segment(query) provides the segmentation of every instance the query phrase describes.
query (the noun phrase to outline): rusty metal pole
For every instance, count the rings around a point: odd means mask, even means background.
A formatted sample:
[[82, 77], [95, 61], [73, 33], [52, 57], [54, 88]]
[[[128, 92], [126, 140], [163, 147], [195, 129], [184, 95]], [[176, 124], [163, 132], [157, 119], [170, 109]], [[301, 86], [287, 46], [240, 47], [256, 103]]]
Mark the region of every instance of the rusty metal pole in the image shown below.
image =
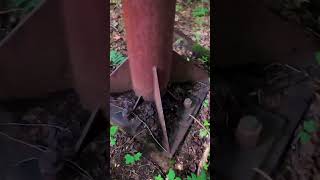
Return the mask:
[[67, 44], [68, 46], [71, 69], [73, 76], [73, 85], [80, 96], [81, 102], [86, 109], [93, 111], [100, 105], [104, 110], [106, 107], [106, 101], [109, 85], [107, 82], [108, 65], [107, 54], [109, 38], [108, 33], [106, 11], [107, 13], [107, 5], [106, 1], [96, 0], [70, 0], [66, 1], [62, 1], [63, 8], [64, 22]]
[[174, 25], [175, 9], [176, 0], [124, 0], [123, 4], [124, 12], [124, 17], [126, 32], [131, 80], [133, 89], [137, 96], [141, 96], [148, 101], [153, 101], [154, 99], [153, 68], [156, 67], [158, 75], [160, 91], [162, 92], [165, 90], [170, 78], [172, 63], [172, 46]]

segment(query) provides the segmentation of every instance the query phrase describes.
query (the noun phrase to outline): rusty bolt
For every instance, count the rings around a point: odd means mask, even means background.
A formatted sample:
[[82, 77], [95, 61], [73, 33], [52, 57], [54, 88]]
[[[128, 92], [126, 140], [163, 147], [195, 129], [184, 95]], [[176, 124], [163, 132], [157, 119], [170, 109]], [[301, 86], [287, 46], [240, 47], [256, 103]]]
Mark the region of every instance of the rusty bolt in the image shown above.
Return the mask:
[[254, 147], [256, 146], [260, 136], [260, 134], [262, 130], [262, 125], [259, 121], [255, 116], [252, 116], [248, 115], [250, 116], [245, 116], [242, 118], [240, 120], [236, 133], [236, 137], [241, 147], [245, 148], [249, 148]]
[[184, 107], [186, 108], [190, 108], [192, 104], [192, 100], [190, 98], [186, 98], [184, 101]]

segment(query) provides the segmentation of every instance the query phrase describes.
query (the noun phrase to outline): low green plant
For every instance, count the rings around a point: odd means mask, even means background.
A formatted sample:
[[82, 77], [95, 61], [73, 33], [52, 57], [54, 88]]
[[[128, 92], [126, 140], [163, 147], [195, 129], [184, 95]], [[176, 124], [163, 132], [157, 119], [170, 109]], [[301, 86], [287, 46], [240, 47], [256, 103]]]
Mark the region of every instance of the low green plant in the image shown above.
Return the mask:
[[160, 174], [157, 176], [156, 175], [154, 179], [157, 180], [164, 180]]
[[110, 127], [110, 145], [112, 146], [116, 145], [116, 137], [115, 137], [118, 130], [118, 126], [113, 125], [113, 126]]
[[[181, 178], [176, 176], [175, 171], [171, 168], [170, 168], [167, 175], [166, 176], [166, 180], [181, 180]], [[155, 180], [165, 180], [163, 178], [159, 173], [159, 175], [154, 177]]]
[[200, 60], [206, 63], [209, 62], [210, 56], [210, 51], [200, 45], [201, 44], [195, 43], [192, 48], [192, 51], [197, 55], [195, 56], [201, 57]]
[[209, 9], [204, 7], [197, 7], [197, 9], [196, 7], [192, 13], [193, 17], [201, 17], [205, 16], [209, 13]]
[[205, 162], [204, 161], [203, 168], [204, 170], [208, 171], [209, 164]]
[[168, 174], [167, 175], [167, 179], [170, 180], [181, 180], [181, 178], [180, 177], [176, 177], [176, 175], [173, 169], [171, 168], [170, 167]]
[[176, 12], [180, 12], [183, 8], [180, 4], [177, 4], [176, 7]]
[[110, 52], [110, 58], [111, 64], [115, 66], [119, 65], [125, 61], [126, 59], [126, 57], [125, 57], [120, 53], [116, 51], [112, 50]]
[[195, 34], [196, 41], [197, 43], [200, 42], [201, 38], [201, 33], [197, 31]]
[[206, 108], [210, 107], [209, 106], [209, 100], [207, 99], [206, 98], [203, 102], [203, 106]]
[[208, 120], [204, 120], [203, 123], [203, 124], [205, 128], [200, 129], [199, 136], [202, 138], [207, 137], [209, 135], [210, 123], [209, 124]]
[[303, 126], [303, 130], [299, 132], [298, 136], [301, 143], [304, 144], [310, 141], [311, 139], [312, 133], [313, 133], [317, 130], [317, 126], [315, 121], [313, 120], [306, 120], [308, 121], [304, 121]]
[[201, 171], [200, 175], [198, 177], [196, 174], [192, 173], [191, 176], [187, 176], [187, 180], [207, 180], [208, 179], [207, 175], [205, 171]]
[[127, 154], [125, 156], [125, 161], [126, 165], [130, 165], [135, 164], [136, 161], [139, 161], [142, 155], [143, 154], [139, 152], [137, 153], [136, 154], [132, 156], [133, 155]]

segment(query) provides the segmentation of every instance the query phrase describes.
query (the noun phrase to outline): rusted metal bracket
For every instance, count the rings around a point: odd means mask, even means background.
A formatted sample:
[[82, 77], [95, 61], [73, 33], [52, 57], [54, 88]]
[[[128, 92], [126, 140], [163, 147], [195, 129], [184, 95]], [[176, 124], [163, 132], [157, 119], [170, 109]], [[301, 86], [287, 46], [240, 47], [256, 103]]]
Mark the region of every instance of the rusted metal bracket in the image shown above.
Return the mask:
[[157, 111], [158, 115], [162, 130], [163, 134], [163, 143], [165, 148], [169, 153], [170, 151], [170, 149], [168, 137], [165, 120], [164, 117], [163, 109], [162, 107], [161, 94], [159, 86], [159, 84], [157, 72], [157, 68], [155, 67], [153, 67], [153, 74], [154, 92], [154, 97]]
[[[173, 52], [174, 57], [173, 62], [173, 70], [171, 74], [171, 82], [175, 83], [190, 82], [199, 82], [204, 85], [197, 93], [196, 95], [188, 97], [192, 102], [189, 108], [182, 105], [179, 114], [180, 119], [178, 125], [177, 131], [175, 131], [171, 137], [168, 137], [166, 123], [162, 106], [161, 95], [166, 92], [160, 92], [158, 81], [158, 75], [156, 66], [152, 70], [154, 86], [154, 100], [156, 107], [157, 112], [162, 131], [163, 137], [163, 145], [167, 152], [165, 153], [168, 157], [172, 157], [175, 153], [183, 140], [193, 120], [190, 116], [191, 115], [195, 116], [202, 104], [209, 90], [209, 86], [208, 75], [204, 70], [198, 67], [193, 63], [185, 60], [177, 53]], [[112, 72], [110, 76], [111, 86], [111, 93], [116, 94], [123, 93], [131, 90], [131, 81], [129, 64], [126, 60], [124, 63], [120, 65], [117, 69]], [[131, 134], [135, 134], [135, 129], [141, 124], [140, 121], [135, 121], [131, 122], [126, 118], [123, 117], [124, 109], [116, 106], [110, 103], [110, 112], [111, 122], [119, 126], [123, 129]]]

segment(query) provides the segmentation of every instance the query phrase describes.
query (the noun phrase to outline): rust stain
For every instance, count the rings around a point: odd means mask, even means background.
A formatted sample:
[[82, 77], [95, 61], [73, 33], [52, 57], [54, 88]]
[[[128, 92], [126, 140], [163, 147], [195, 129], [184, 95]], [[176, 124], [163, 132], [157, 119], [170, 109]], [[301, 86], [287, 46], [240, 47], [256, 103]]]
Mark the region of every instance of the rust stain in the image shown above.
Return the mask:
[[124, 0], [123, 4], [126, 33], [128, 49], [130, 71], [133, 89], [137, 96], [142, 96], [146, 100], [153, 100], [153, 88], [152, 67], [156, 66], [158, 70], [160, 90], [164, 91], [170, 78], [172, 59], [172, 46], [174, 25], [175, 7], [176, 0]]

